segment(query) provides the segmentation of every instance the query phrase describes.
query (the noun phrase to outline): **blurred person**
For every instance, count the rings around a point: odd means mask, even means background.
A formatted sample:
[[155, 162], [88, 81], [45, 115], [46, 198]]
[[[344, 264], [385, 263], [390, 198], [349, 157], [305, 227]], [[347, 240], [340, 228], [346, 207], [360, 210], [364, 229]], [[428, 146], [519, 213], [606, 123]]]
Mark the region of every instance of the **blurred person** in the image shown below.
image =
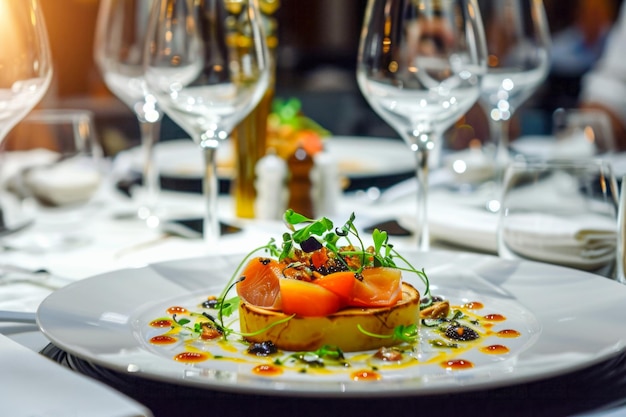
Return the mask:
[[626, 5], [622, 5], [618, 19], [614, 25], [607, 41], [606, 49], [597, 64], [582, 78], [580, 101], [580, 107], [584, 109], [598, 109], [606, 111], [612, 119], [617, 151], [626, 151], [626, 61], [624, 57], [626, 41]]
[[580, 76], [590, 70], [602, 55], [605, 47], [607, 38], [615, 19], [615, 3], [611, 0], [579, 0], [576, 4], [574, 21], [563, 29], [557, 31], [552, 36], [552, 45], [551, 54], [552, 66], [551, 71], [556, 74], [568, 76]]

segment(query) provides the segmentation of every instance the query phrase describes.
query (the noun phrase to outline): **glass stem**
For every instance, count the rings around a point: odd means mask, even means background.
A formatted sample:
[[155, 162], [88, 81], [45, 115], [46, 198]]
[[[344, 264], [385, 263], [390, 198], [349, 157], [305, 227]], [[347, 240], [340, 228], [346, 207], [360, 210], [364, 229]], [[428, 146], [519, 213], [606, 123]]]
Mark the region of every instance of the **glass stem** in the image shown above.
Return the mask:
[[211, 249], [217, 249], [220, 233], [218, 210], [218, 204], [217, 200], [219, 183], [217, 175], [216, 160], [216, 156], [217, 148], [210, 146], [202, 146], [205, 165], [204, 169], [203, 184], [203, 195], [205, 199], [205, 207], [203, 231], [204, 240]]
[[618, 233], [617, 238], [616, 275], [616, 280], [622, 284], [626, 284], [626, 175], [621, 178], [619, 198], [618, 212], [617, 229]]
[[142, 169], [143, 183], [143, 191], [142, 198], [139, 209], [139, 217], [144, 218], [154, 214], [160, 192], [160, 183], [159, 172], [155, 162], [155, 146], [159, 139], [160, 125], [160, 121], [150, 122], [139, 120], [141, 135]]
[[510, 120], [494, 120], [489, 117], [490, 130], [493, 142], [495, 146], [495, 160], [498, 170], [500, 171], [507, 165], [510, 160], [509, 149], [509, 133]]
[[487, 202], [487, 210], [494, 212], [498, 212], [500, 207], [500, 202], [505, 170], [511, 159], [509, 152], [509, 132], [510, 120], [494, 120], [489, 117], [489, 125], [493, 143], [495, 147], [494, 162], [494, 186], [492, 196]]
[[428, 251], [430, 248], [430, 240], [428, 222], [428, 186], [429, 164], [430, 149], [427, 146], [433, 142], [430, 141], [413, 147], [415, 153], [417, 165], [416, 166], [416, 174], [418, 185], [417, 194], [417, 215], [416, 232], [418, 247], [419, 251]]

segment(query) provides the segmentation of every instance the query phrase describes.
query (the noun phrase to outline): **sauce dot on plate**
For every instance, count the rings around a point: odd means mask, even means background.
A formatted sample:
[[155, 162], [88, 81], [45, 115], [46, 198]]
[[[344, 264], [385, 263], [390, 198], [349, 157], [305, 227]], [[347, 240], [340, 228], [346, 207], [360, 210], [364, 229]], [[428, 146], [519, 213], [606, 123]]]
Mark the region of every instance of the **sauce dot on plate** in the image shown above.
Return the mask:
[[521, 334], [519, 331], [512, 329], [505, 329], [497, 332], [496, 335], [497, 337], [506, 338], [515, 338], [521, 336]]
[[441, 363], [441, 366], [447, 369], [448, 370], [456, 370], [469, 369], [474, 367], [473, 363], [467, 360], [461, 359], [457, 359], [455, 360], [451, 360], [445, 361]]
[[509, 352], [509, 348], [505, 346], [497, 344], [493, 345], [492, 345], [481, 347], [479, 350], [484, 353], [491, 354], [505, 354]]
[[500, 314], [489, 314], [484, 316], [485, 319], [491, 321], [505, 321], [506, 319], [506, 317]]
[[172, 321], [168, 319], [156, 319], [158, 320], [154, 320], [148, 324], [152, 327], [160, 328], [171, 327], [172, 325]]
[[266, 364], [262, 364], [264, 365], [259, 365], [253, 368], [252, 372], [257, 375], [268, 376], [275, 376], [279, 375], [283, 373], [283, 370], [279, 367], [274, 365]]
[[360, 371], [356, 371], [351, 374], [351, 379], [355, 381], [377, 381], [383, 378], [382, 377], [379, 373], [369, 370], [358, 370]]
[[185, 352], [175, 355], [173, 360], [180, 362], [191, 363], [195, 363], [204, 361], [209, 359], [209, 355], [205, 353], [199, 352]]
[[169, 307], [166, 311], [170, 314], [183, 314], [188, 312], [188, 310], [186, 308], [178, 306], [171, 306], [173, 307]]
[[177, 340], [176, 338], [166, 335], [160, 335], [152, 337], [149, 341], [153, 344], [161, 345], [168, 344], [172, 344], [176, 342]]

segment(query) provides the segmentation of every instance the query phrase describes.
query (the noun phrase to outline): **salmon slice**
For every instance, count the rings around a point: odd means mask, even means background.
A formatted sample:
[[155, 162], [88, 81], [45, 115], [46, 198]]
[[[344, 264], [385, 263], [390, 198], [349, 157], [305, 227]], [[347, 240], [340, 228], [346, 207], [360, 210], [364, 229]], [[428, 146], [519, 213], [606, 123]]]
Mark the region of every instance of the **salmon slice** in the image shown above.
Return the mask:
[[236, 289], [237, 293], [241, 299], [251, 304], [261, 307], [271, 309], [280, 309], [280, 287], [279, 280], [282, 275], [282, 270], [283, 266], [276, 260], [269, 258], [257, 257], [249, 261], [242, 273], [243, 280], [239, 281], [236, 285]]

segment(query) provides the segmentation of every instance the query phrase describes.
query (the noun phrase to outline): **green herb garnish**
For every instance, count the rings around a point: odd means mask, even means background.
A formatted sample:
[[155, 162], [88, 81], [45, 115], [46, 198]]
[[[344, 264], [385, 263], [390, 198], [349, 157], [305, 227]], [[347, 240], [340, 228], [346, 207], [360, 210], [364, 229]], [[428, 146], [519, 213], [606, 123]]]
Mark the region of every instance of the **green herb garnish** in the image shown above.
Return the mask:
[[[421, 307], [431, 303], [431, 297], [428, 277], [424, 271], [416, 268], [390, 244], [387, 232], [375, 229], [372, 234], [373, 245], [366, 247], [354, 223], [356, 217], [353, 212], [349, 218], [342, 226], [336, 228], [331, 220], [325, 217], [315, 220], [289, 209], [285, 212], [283, 219], [289, 231], [283, 234], [280, 247], [273, 238], [268, 243], [253, 250], [244, 257], [237, 267], [218, 299], [216, 306], [218, 310], [217, 320], [220, 327], [225, 328], [224, 317], [228, 317], [235, 311], [239, 301], [238, 297], [227, 298], [228, 294], [236, 284], [241, 270], [253, 255], [261, 251], [265, 252], [281, 261], [295, 257], [297, 250], [308, 252], [305, 248], [324, 248], [335, 255], [335, 259], [342, 263], [345, 268], [353, 272], [358, 276], [364, 268], [373, 267], [389, 267], [416, 274], [425, 285]], [[394, 331], [394, 337], [403, 341], [414, 340], [417, 336], [417, 329], [408, 327]], [[357, 266], [346, 261], [348, 257], [358, 259]], [[225, 338], [228, 332], [224, 332]]]
[[301, 363], [314, 367], [323, 367], [327, 364], [333, 365], [346, 366], [347, 363], [342, 350], [335, 346], [325, 345], [315, 351], [297, 352], [290, 355], [289, 357]]
[[394, 328], [394, 330], [391, 334], [385, 335], [377, 334], [370, 332], [366, 330], [359, 324], [357, 326], [360, 331], [365, 334], [371, 337], [379, 338], [384, 339], [392, 339], [399, 342], [409, 343], [409, 344], [417, 342], [419, 336], [418, 327], [417, 325], [413, 324], [407, 326], [403, 325], [400, 325]]

